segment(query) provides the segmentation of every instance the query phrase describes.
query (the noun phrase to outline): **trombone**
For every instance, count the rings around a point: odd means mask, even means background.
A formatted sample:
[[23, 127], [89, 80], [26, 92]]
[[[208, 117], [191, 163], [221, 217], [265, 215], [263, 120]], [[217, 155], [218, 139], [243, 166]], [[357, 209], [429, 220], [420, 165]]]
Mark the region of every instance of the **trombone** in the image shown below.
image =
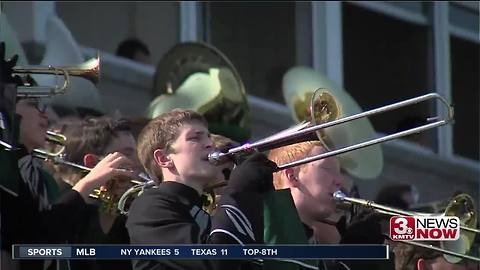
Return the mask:
[[49, 97], [58, 94], [64, 94], [70, 83], [70, 76], [77, 76], [88, 80], [95, 84], [98, 83], [100, 74], [100, 59], [98, 51], [96, 57], [92, 58], [81, 64], [74, 66], [67, 66], [55, 67], [51, 65], [45, 66], [24, 66], [26, 67], [17, 66], [13, 67], [13, 74], [41, 74], [64, 75], [64, 84], [60, 88], [57, 84], [54, 88], [47, 86], [35, 86], [37, 87], [25, 86], [17, 87], [17, 97]]
[[319, 131], [322, 129], [334, 126], [361, 118], [366, 117], [400, 108], [405, 106], [417, 104], [432, 99], [437, 99], [447, 108], [448, 115], [444, 118], [439, 120], [439, 117], [429, 118], [429, 121], [435, 120], [437, 121], [403, 131], [342, 148], [334, 150], [321, 154], [278, 166], [278, 171], [337, 155], [363, 148], [376, 144], [381, 143], [417, 133], [448, 124], [453, 121], [454, 115], [453, 107], [441, 96], [435, 93], [431, 93], [374, 109], [321, 124], [317, 124], [314, 109], [315, 99], [317, 92], [324, 89], [319, 87], [315, 92], [312, 98], [310, 107], [311, 117], [311, 122], [306, 122], [259, 141], [252, 143], [248, 143], [228, 150], [228, 152], [214, 152], [209, 154], [208, 158], [211, 163], [217, 165], [230, 160], [234, 155], [248, 153], [254, 151], [265, 151], [297, 142], [310, 138], [311, 134]]
[[[337, 191], [333, 194], [333, 198], [338, 202], [346, 202], [355, 205], [359, 205], [371, 209], [380, 214], [392, 216], [400, 215], [403, 216], [415, 216], [415, 215], [436, 217], [434, 216], [459, 216], [461, 223], [460, 229], [465, 231], [465, 236], [467, 243], [462, 242], [463, 238], [461, 237], [455, 241], [451, 241], [453, 248], [462, 249], [464, 252], [457, 252], [443, 248], [421, 243], [414, 241], [402, 241], [402, 242], [413, 245], [438, 251], [444, 253], [445, 259], [451, 263], [458, 263], [461, 259], [467, 259], [480, 262], [480, 258], [464, 254], [468, 252], [473, 244], [474, 240], [476, 234], [480, 233], [479, 229], [473, 228], [476, 226], [477, 216], [473, 200], [468, 194], [460, 194], [451, 199], [443, 214], [424, 213], [407, 211], [379, 204], [372, 201], [356, 198], [348, 197], [341, 191]], [[441, 246], [448, 246], [447, 241], [441, 242]], [[462, 245], [459, 247], [454, 245], [457, 243]], [[460, 213], [463, 209], [466, 213]]]
[[[317, 115], [314, 109], [318, 103], [315, 98], [320, 90], [324, 90], [324, 88], [319, 88], [314, 93], [311, 100], [310, 110], [312, 122], [305, 122], [301, 124], [254, 143], [249, 143], [229, 149], [226, 153], [217, 151], [208, 155], [208, 159], [212, 164], [217, 165], [230, 161], [234, 156], [252, 152], [253, 151], [265, 151], [298, 142], [312, 137], [311, 134], [316, 133], [322, 129], [330, 127], [365, 117], [381, 113], [433, 99], [438, 99], [447, 108], [448, 115], [443, 119], [439, 119], [434, 122], [386, 136], [339, 149], [278, 166], [276, 171], [278, 171], [297, 166], [318, 160], [352, 151], [373, 145], [413, 134], [422, 132], [433, 128], [448, 124], [453, 121], [454, 111], [452, 106], [441, 96], [435, 93], [431, 93], [392, 104], [325, 123], [317, 124]], [[146, 182], [133, 187], [122, 196], [123, 203], [131, 193], [137, 192], [143, 188], [153, 186], [153, 182]], [[207, 189], [214, 189], [226, 185], [226, 181], [206, 188]], [[120, 209], [121, 205], [119, 204], [120, 212], [129, 213], [123, 209]], [[436, 117], [428, 120], [434, 120], [440, 117]]]

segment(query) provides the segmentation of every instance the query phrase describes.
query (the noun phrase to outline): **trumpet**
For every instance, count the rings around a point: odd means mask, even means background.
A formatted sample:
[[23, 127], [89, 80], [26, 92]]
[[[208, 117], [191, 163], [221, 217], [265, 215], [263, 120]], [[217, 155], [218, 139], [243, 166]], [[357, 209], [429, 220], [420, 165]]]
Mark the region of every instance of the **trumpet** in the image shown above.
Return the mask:
[[[64, 145], [67, 139], [64, 135], [51, 131], [47, 131], [47, 135], [46, 139], [48, 141], [61, 146], [61, 149], [55, 152], [50, 152], [46, 150], [42, 149], [34, 149], [32, 155], [37, 158], [42, 159], [46, 161], [50, 161], [56, 164], [64, 165], [75, 168], [81, 171], [87, 173], [93, 169], [76, 163], [65, 160], [65, 156], [64, 151], [65, 147]], [[112, 194], [111, 191], [114, 187], [115, 180], [112, 180], [107, 183], [106, 187], [100, 187], [93, 190], [89, 197], [102, 201], [102, 210], [106, 212], [111, 212], [117, 208], [117, 203], [118, 197], [116, 194]], [[137, 185], [144, 185], [144, 183], [154, 183], [145, 173], [139, 173], [138, 178], [144, 181], [130, 180], [130, 183]]]
[[13, 74], [39, 74], [64, 75], [64, 83], [60, 88], [57, 84], [55, 87], [45, 86], [38, 86], [34, 87], [28, 86], [17, 87], [17, 97], [49, 97], [58, 94], [63, 94], [70, 85], [70, 76], [77, 76], [88, 80], [95, 84], [98, 83], [100, 75], [100, 59], [98, 51], [96, 56], [79, 65], [74, 66], [56, 67], [50, 65], [45, 67], [41, 66], [24, 66], [26, 67], [17, 66], [13, 67]]
[[[111, 179], [106, 185], [95, 189], [89, 195], [89, 197], [100, 200], [102, 203], [102, 212], [106, 212], [110, 213], [115, 211], [116, 208], [120, 209], [120, 205], [125, 205], [125, 202], [122, 202], [124, 194], [121, 196], [113, 193], [115, 185], [115, 181], [118, 181], [120, 179]], [[80, 170], [86, 173], [88, 173], [93, 169], [79, 164], [64, 160], [63, 155], [58, 156], [52, 156], [47, 158], [56, 164], [66, 165]], [[131, 179], [128, 181], [134, 186], [131, 188], [129, 190], [137, 186], [150, 186], [144, 183], [154, 183], [145, 173], [138, 174], [138, 179], [141, 179], [142, 181]]]
[[62, 156], [65, 149], [65, 144], [67, 139], [64, 135], [48, 130], [46, 134], [46, 140], [51, 143], [55, 145], [60, 146], [60, 149], [54, 152], [51, 152], [44, 149], [40, 149], [38, 148], [33, 150], [32, 155], [37, 158], [45, 160], [50, 160], [54, 162], [55, 163], [61, 163], [63, 158]]
[[445, 241], [441, 242], [441, 247], [438, 247], [414, 241], [401, 241], [408, 244], [430, 249], [438, 251], [443, 253], [446, 260], [451, 263], [457, 263], [462, 259], [466, 259], [480, 262], [480, 258], [468, 255], [467, 254], [474, 242], [475, 234], [480, 233], [479, 229], [475, 228], [477, 220], [477, 216], [474, 201], [468, 194], [460, 194], [451, 199], [443, 214], [424, 213], [407, 211], [386, 206], [367, 200], [356, 198], [348, 197], [341, 191], [337, 191], [333, 194], [333, 198], [338, 202], [344, 202], [365, 207], [371, 209], [380, 214], [391, 216], [401, 215], [402, 216], [412, 216], [416, 215], [433, 217], [444, 216], [455, 216], [459, 217], [461, 225], [460, 228], [464, 232], [458, 240], [454, 241]]
[[[108, 181], [105, 187], [103, 186], [93, 190], [89, 197], [100, 200], [102, 202], [101, 206], [100, 211], [104, 213], [115, 213], [117, 209], [120, 209], [120, 200], [125, 193], [119, 194], [114, 192], [116, 183], [116, 181], [120, 181], [120, 179], [112, 179]], [[129, 180], [129, 183], [135, 185], [134, 187], [143, 184], [143, 182], [135, 180]], [[125, 214], [122, 211], [121, 214]], [[121, 202], [124, 204], [126, 202]], [[129, 188], [130, 189], [133, 187]]]
[[320, 124], [316, 124], [318, 118], [314, 110], [315, 98], [317, 92], [323, 90], [322, 88], [316, 90], [312, 98], [310, 110], [312, 115], [310, 123], [306, 122], [259, 141], [253, 143], [249, 143], [230, 149], [226, 152], [214, 152], [209, 154], [208, 158], [211, 163], [216, 165], [231, 160], [233, 156], [248, 153], [254, 151], [267, 151], [279, 147], [311, 139], [313, 133], [318, 136], [318, 131], [330, 127], [365, 117], [389, 111], [433, 99], [439, 100], [447, 109], [447, 116], [443, 118], [435, 117], [429, 119], [430, 121], [435, 120], [436, 121], [413, 128], [367, 141], [334, 150], [318, 155], [285, 164], [279, 165], [277, 171], [301, 165], [318, 160], [341, 154], [370, 146], [417, 133], [448, 124], [452, 122], [454, 117], [454, 111], [452, 106], [442, 97], [435, 93], [431, 93], [392, 104], [335, 120]]

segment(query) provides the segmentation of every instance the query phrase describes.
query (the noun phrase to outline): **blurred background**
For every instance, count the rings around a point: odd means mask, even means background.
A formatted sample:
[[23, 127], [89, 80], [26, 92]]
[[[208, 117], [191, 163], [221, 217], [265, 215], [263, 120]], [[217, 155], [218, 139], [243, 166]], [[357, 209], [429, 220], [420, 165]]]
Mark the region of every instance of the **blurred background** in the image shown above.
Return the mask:
[[[480, 191], [479, 99], [479, 2], [361, 1], [334, 2], [133, 2], [29, 1], [19, 2], [0, 1], [2, 12], [16, 33], [30, 65], [40, 64], [45, 58], [47, 41], [52, 38], [47, 35], [47, 19], [54, 15], [61, 19], [78, 45], [84, 59], [91, 58], [99, 49], [101, 58], [101, 79], [97, 87], [102, 107], [106, 113], [135, 118], [145, 116], [147, 107], [156, 96], [152, 89], [157, 64], [165, 53], [177, 43], [189, 41], [200, 41], [213, 45], [227, 56], [237, 69], [245, 85], [250, 109], [249, 115], [253, 139], [259, 139], [295, 124], [282, 95], [282, 79], [287, 69], [298, 65], [309, 66], [322, 73], [342, 87], [353, 97], [364, 111], [431, 92], [439, 93], [455, 106], [455, 123], [435, 129], [407, 139], [394, 140], [383, 145], [384, 166], [381, 175], [372, 181], [354, 179], [362, 197], [372, 199], [381, 187], [394, 183], [414, 185], [420, 195], [418, 203], [441, 201], [451, 196], [455, 190], [467, 192], [478, 200]], [[441, 108], [432, 103], [423, 104], [370, 118], [375, 130], [380, 134], [392, 133], [437, 112]], [[119, 44], [129, 38], [137, 38], [147, 47], [149, 53], [133, 60], [118, 55]]]

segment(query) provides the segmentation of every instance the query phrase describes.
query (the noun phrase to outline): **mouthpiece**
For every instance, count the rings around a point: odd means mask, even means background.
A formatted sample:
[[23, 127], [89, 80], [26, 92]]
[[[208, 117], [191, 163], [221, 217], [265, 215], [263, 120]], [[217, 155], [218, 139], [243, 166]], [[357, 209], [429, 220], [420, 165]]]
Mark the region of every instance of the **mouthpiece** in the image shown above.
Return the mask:
[[213, 152], [208, 155], [208, 161], [214, 165], [218, 165], [223, 163], [227, 161], [229, 161], [228, 153], [224, 153], [220, 152], [216, 151], [218, 152]]
[[345, 199], [346, 195], [347, 194], [345, 194], [341, 191], [339, 190], [335, 192], [334, 191], [333, 196], [335, 200], [343, 201]]

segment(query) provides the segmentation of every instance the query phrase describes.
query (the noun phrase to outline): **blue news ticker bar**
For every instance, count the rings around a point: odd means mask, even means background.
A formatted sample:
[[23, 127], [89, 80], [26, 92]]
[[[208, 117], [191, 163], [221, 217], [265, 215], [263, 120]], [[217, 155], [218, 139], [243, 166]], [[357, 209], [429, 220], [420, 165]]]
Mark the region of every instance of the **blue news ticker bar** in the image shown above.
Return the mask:
[[147, 246], [125, 245], [76, 245], [72, 246], [60, 245], [13, 245], [13, 259], [158, 259], [245, 259], [260, 258], [265, 259], [272, 258], [295, 259], [388, 259], [388, 245], [276, 245], [272, 246], [262, 245], [248, 245], [244, 246], [232, 245], [153, 245]]

